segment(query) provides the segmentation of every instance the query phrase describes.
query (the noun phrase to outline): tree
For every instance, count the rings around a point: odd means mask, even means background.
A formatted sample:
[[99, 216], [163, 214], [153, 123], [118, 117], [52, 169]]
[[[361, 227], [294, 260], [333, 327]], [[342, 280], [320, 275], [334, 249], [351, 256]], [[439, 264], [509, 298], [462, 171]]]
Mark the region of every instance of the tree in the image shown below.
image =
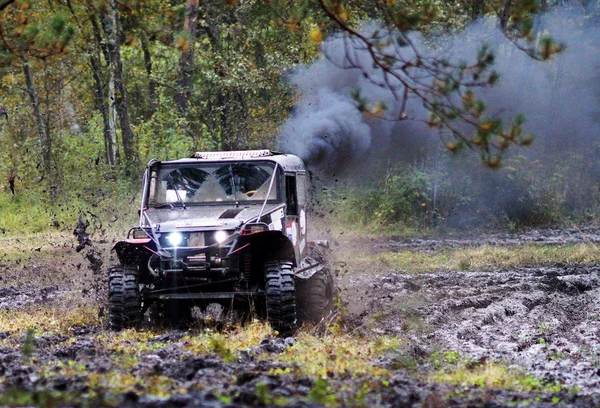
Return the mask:
[[[116, 128], [115, 124], [116, 120], [116, 116], [114, 92], [114, 75], [110, 74], [109, 85], [109, 96], [111, 103], [108, 103], [105, 90], [106, 86], [103, 73], [101, 56], [103, 52], [101, 32], [95, 14], [91, 12], [88, 15], [88, 20], [91, 24], [93, 31], [93, 40], [88, 42], [89, 46], [90, 64], [95, 86], [95, 94], [96, 106], [101, 114], [103, 121], [103, 128], [105, 151], [105, 155], [107, 163], [113, 166], [117, 164], [119, 157], [117, 145]], [[110, 64], [110, 58], [106, 50], [103, 57], [107, 64]]]
[[[107, 47], [103, 45], [103, 41], [99, 24], [96, 15], [96, 10], [88, 3], [77, 4], [69, 0], [66, 5], [73, 18], [77, 23], [79, 31], [81, 37], [85, 39], [81, 45], [77, 44], [75, 46], [81, 54], [89, 55], [89, 66], [94, 81], [92, 91], [94, 94], [95, 106], [102, 116], [103, 124], [104, 146], [106, 163], [112, 166], [116, 165], [119, 157], [115, 125], [116, 117], [116, 112], [114, 108], [114, 103], [109, 104], [106, 89], [106, 84], [102, 61], [102, 54], [104, 57], [105, 65], [108, 65], [109, 58]], [[114, 90], [114, 85], [110, 84], [109, 88]], [[75, 6], [81, 6], [76, 10]]]
[[56, 181], [57, 175], [52, 162], [52, 139], [50, 129], [51, 113], [52, 109], [48, 92], [43, 103], [43, 109], [35, 81], [34, 68], [36, 60], [45, 69], [49, 60], [64, 56], [67, 52], [67, 47], [76, 32], [73, 25], [69, 23], [64, 15], [58, 12], [47, 14], [53, 10], [46, 10], [38, 5], [31, 7], [27, 2], [22, 8], [16, 1], [6, 1], [0, 5], [0, 38], [4, 49], [0, 54], [2, 64], [16, 63], [20, 65], [25, 80], [26, 92], [30, 101], [38, 135], [40, 154], [42, 161], [40, 168], [43, 177], [48, 176], [51, 182], [52, 191], [56, 191]]
[[192, 89], [194, 70], [194, 50], [196, 41], [198, 22], [198, 12], [199, 0], [188, 0], [183, 32], [177, 41], [178, 46], [181, 50], [181, 54], [179, 63], [178, 90], [175, 100], [182, 115], [186, 116], [188, 109], [189, 101]]
[[113, 99], [119, 119], [124, 158], [127, 164], [134, 164], [137, 160], [137, 156], [134, 144], [134, 138], [129, 115], [129, 110], [126, 87], [123, 77], [123, 68], [121, 58], [121, 31], [118, 4], [117, 0], [110, 0], [109, 6], [105, 8], [102, 22], [106, 36], [109, 60], [111, 71], [111, 84], [114, 84], [114, 93], [110, 91], [111, 99]]

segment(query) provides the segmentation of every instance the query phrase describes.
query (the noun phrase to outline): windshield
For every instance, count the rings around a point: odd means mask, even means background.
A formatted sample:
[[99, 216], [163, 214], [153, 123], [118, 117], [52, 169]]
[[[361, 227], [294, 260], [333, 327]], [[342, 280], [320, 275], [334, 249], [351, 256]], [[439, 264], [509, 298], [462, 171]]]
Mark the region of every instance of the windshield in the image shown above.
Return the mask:
[[[247, 162], [245, 163], [211, 163], [185, 164], [174, 166], [166, 166], [159, 169], [157, 175], [153, 202], [149, 205], [159, 206], [163, 204], [183, 202], [187, 204], [192, 203], [249, 202], [262, 202], [266, 199], [275, 165], [270, 162]], [[276, 200], [278, 196], [278, 188], [276, 180], [272, 186], [269, 196], [269, 200]]]

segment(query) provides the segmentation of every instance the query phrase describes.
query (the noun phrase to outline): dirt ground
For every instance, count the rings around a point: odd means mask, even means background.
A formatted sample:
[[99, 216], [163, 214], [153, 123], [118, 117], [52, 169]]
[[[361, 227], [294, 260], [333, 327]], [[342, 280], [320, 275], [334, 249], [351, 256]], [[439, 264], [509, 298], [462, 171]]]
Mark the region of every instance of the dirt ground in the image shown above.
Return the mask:
[[[407, 340], [402, 348], [374, 359], [371, 364], [389, 369], [391, 376], [384, 387], [368, 388], [361, 400], [344, 400], [345, 392], [353, 396], [366, 380], [349, 375], [328, 377], [328, 387], [337, 390], [343, 405], [436, 407], [449, 406], [570, 406], [592, 407], [600, 405], [600, 266], [523, 266], [518, 269], [474, 272], [454, 271], [413, 275], [391, 270], [379, 275], [348, 268], [338, 275], [341, 305], [339, 316], [344, 331], [357, 336], [397, 336]], [[161, 378], [176, 385], [179, 392], [163, 397], [145, 394], [143, 388], [118, 395], [95, 393], [93, 398], [65, 400], [60, 395], [85, 395], [93, 375], [105, 376], [119, 369], [115, 364], [114, 349], [107, 349], [97, 336], [107, 330], [99, 323], [69, 327], [67, 335], [36, 333], [31, 351], [27, 350], [28, 339], [9, 331], [0, 334], [0, 392], [35, 395], [35, 404], [82, 406], [109, 405], [159, 407], [273, 405], [281, 397], [289, 406], [318, 406], [328, 401], [310, 399], [320, 380], [307, 376], [302, 378], [273, 374], [273, 370], [286, 370], [289, 366], [268, 357], [279, 355], [298, 340], [291, 338], [266, 337], [257, 345], [237, 353], [232, 360], [216, 353], [199, 355], [189, 349], [186, 336], [191, 332], [180, 328], [160, 331], [150, 341], [162, 346], [138, 352], [127, 370], [128, 378]], [[101, 290], [93, 290], [82, 277], [100, 270], [99, 255], [109, 244], [75, 252], [76, 241], [71, 248], [60, 247], [62, 257], [54, 263], [46, 254], [28, 253], [28, 262], [0, 261], [0, 312], [3, 319], [10, 319], [11, 313], [33, 306], [42, 307], [74, 297], [101, 297]], [[582, 242], [600, 242], [600, 228], [535, 231], [519, 235], [501, 234], [473, 237], [417, 240], [380, 238], [360, 243], [364, 254], [395, 250], [434, 251], [443, 248], [469, 247], [481, 245], [513, 246], [529, 243], [553, 245]], [[547, 391], [519, 391], [426, 381], [427, 375], [435, 370], [431, 356], [455, 351], [475, 366], [482, 366], [488, 361], [501, 362], [547, 383], [561, 386]], [[340, 240], [339, 246], [358, 245], [351, 240]], [[53, 274], [59, 278], [45, 279], [43, 274]], [[70, 365], [77, 365], [78, 370], [67, 370]]]

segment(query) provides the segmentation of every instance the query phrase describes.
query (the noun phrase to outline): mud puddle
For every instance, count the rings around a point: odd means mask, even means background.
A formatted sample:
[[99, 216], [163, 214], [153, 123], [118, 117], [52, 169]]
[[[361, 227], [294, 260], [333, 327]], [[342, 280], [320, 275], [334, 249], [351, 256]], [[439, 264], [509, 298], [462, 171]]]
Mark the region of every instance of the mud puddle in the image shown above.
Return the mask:
[[18, 287], [10, 286], [6, 287], [0, 288], [0, 310], [15, 310], [32, 305], [41, 305], [45, 303], [54, 301], [62, 298], [74, 292], [69, 290], [61, 289], [55, 286], [40, 287], [29, 289], [25, 289]]

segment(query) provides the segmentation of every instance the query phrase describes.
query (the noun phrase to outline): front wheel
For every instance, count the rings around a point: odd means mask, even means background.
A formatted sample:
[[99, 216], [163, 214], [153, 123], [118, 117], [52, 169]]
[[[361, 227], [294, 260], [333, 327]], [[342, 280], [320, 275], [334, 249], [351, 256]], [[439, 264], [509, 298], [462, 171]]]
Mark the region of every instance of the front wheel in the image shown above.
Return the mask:
[[119, 331], [125, 328], [139, 326], [142, 320], [141, 301], [141, 296], [139, 288], [138, 272], [135, 267], [120, 266], [115, 267], [111, 267], [109, 271], [109, 326], [111, 330]]
[[278, 331], [280, 335], [287, 335], [291, 334], [295, 331], [297, 322], [296, 313], [295, 278], [294, 279], [293, 263], [285, 261], [270, 261], [265, 264], [265, 285], [266, 305], [267, 319], [274, 330]]

